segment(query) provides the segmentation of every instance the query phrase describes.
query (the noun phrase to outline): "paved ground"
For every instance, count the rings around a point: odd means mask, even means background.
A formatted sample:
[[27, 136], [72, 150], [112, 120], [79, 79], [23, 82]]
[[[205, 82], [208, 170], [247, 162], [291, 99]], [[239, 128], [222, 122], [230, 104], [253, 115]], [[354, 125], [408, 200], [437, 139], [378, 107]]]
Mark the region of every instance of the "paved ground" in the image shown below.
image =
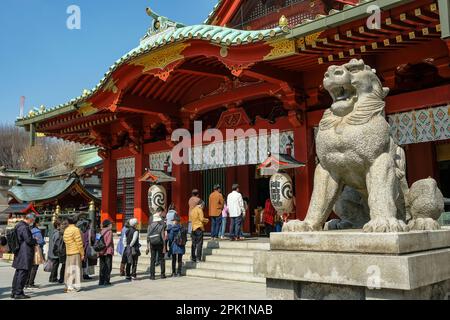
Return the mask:
[[[34, 298], [32, 299], [47, 300], [106, 300], [110, 299], [133, 300], [203, 300], [207, 299], [214, 300], [259, 300], [266, 299], [265, 292], [265, 284], [251, 283], [187, 277], [175, 278], [159, 279], [151, 282], [146, 274], [139, 274], [137, 280], [130, 283], [117, 274], [117, 270], [113, 270], [112, 287], [99, 287], [96, 279], [82, 284], [83, 291], [76, 293], [63, 293], [63, 285], [56, 284], [48, 284], [48, 278], [49, 274], [43, 271], [41, 266], [35, 282], [41, 286], [40, 290], [25, 292]], [[9, 298], [14, 270], [9, 263], [0, 262], [0, 300]]]

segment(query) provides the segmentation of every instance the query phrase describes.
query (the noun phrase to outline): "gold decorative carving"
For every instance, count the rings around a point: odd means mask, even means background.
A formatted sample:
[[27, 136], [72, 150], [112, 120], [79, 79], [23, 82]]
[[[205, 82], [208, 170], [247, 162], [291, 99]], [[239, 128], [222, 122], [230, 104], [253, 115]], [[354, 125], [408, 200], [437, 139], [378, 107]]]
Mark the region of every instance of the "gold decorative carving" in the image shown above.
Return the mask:
[[78, 110], [78, 113], [83, 116], [88, 116], [97, 113], [98, 111], [91, 102], [85, 102], [84, 104], [83, 102]]
[[109, 91], [114, 93], [114, 94], [118, 92], [119, 89], [118, 88], [114, 79], [112, 78], [110, 78], [110, 79], [106, 84], [103, 90], [105, 92]]
[[295, 40], [289, 40], [283, 39], [285, 40], [279, 40], [268, 42], [268, 43], [272, 48], [272, 49], [269, 54], [264, 57], [264, 60], [270, 60], [295, 54], [296, 52]]
[[180, 43], [178, 44], [171, 45], [156, 51], [152, 52], [141, 57], [132, 62], [131, 64], [144, 67], [142, 72], [144, 73], [151, 70], [158, 69], [162, 70], [170, 64], [176, 61], [184, 58], [185, 57], [181, 54], [183, 50], [191, 45], [188, 43]]
[[322, 32], [316, 32], [318, 33], [310, 34], [303, 38], [299, 38], [297, 41], [297, 46], [303, 50], [305, 49], [306, 45], [313, 46], [315, 46], [316, 43], [320, 43], [321, 42], [325, 44], [327, 43], [327, 39], [325, 38], [321, 39], [320, 36]]

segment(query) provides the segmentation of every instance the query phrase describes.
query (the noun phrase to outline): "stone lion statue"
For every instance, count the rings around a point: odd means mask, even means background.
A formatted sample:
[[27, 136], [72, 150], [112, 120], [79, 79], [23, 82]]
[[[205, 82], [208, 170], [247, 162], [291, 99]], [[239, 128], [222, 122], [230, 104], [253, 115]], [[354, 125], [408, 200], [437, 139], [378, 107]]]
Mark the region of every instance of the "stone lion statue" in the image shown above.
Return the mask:
[[375, 72], [361, 60], [354, 59], [341, 66], [330, 66], [324, 76], [323, 85], [333, 99], [333, 104], [326, 110], [320, 123], [316, 141], [316, 150], [319, 162], [315, 172], [313, 193], [305, 221], [293, 220], [284, 225], [283, 230], [289, 232], [322, 230], [325, 222], [333, 209], [341, 217], [341, 221], [333, 221], [325, 225], [325, 229], [352, 228], [362, 228], [366, 232], [402, 232], [412, 230], [434, 230], [440, 228], [437, 220], [444, 209], [443, 195], [437, 187], [435, 180], [430, 178], [415, 182], [409, 190], [405, 176], [406, 162], [403, 149], [396, 144], [390, 135], [390, 127], [384, 116], [384, 99], [390, 90], [383, 87]]

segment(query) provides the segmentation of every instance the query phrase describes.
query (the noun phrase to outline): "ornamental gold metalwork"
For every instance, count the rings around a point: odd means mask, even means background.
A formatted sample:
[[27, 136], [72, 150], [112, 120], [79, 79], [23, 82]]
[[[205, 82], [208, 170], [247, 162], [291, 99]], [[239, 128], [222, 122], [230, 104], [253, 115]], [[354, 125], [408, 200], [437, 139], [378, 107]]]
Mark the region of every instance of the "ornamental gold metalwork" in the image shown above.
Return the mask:
[[84, 102], [86, 103], [82, 103], [77, 112], [83, 116], [88, 116], [94, 114], [98, 112], [98, 109], [94, 107], [94, 105], [90, 102]]
[[118, 88], [116, 85], [116, 82], [112, 77], [106, 84], [103, 90], [105, 92], [109, 91], [115, 93], [113, 94], [117, 93], [119, 89]]
[[268, 43], [272, 48], [272, 49], [269, 54], [264, 57], [264, 60], [270, 60], [279, 58], [295, 54], [296, 50], [295, 42], [296, 41], [292, 40], [282, 39], [284, 40], [279, 40], [268, 42]]
[[318, 42], [328, 43], [326, 38], [320, 39], [322, 38], [319, 38], [322, 32], [316, 32], [318, 33], [310, 34], [303, 38], [299, 38], [297, 41], [297, 46], [303, 50], [305, 49], [306, 45], [314, 45]]
[[150, 53], [143, 56], [137, 59], [130, 64], [138, 66], [142, 66], [145, 68], [141, 71], [144, 73], [156, 69], [163, 69], [175, 61], [183, 59], [185, 55], [182, 55], [183, 50], [191, 45], [188, 43], [178, 43], [180, 44], [175, 44]]

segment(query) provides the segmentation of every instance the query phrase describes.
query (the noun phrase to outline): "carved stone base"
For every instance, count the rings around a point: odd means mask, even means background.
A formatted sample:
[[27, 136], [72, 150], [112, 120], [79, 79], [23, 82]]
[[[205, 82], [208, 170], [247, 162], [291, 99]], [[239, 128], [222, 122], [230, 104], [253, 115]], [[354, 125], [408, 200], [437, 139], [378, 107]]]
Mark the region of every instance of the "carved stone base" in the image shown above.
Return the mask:
[[449, 299], [450, 293], [450, 230], [398, 233], [375, 233], [369, 234], [358, 231], [344, 231], [289, 233], [271, 233], [271, 251], [256, 253], [254, 261], [255, 276], [266, 277], [267, 297], [274, 299], [292, 300], [303, 299], [348, 299], [352, 300], [369, 299]]

